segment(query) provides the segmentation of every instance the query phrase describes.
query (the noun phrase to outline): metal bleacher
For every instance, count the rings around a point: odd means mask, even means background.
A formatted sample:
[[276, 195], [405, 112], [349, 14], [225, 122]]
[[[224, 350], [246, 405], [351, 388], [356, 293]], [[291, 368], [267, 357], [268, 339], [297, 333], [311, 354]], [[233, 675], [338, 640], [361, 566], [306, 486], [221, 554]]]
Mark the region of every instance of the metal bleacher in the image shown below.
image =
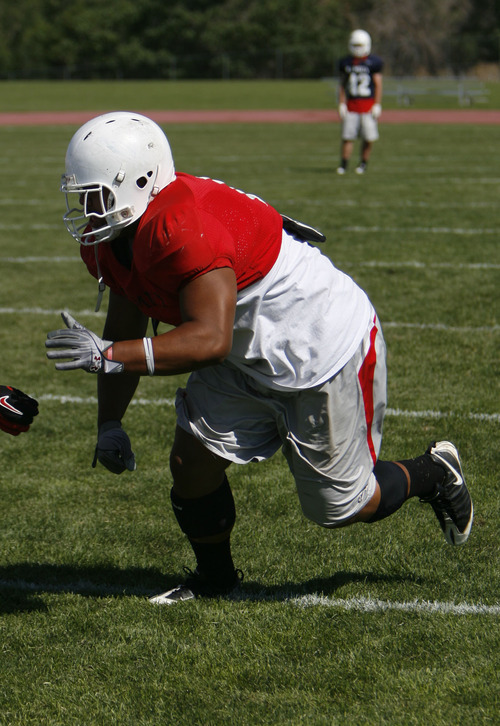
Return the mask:
[[384, 96], [395, 96], [398, 104], [402, 106], [411, 106], [414, 102], [415, 98], [419, 96], [442, 96], [455, 97], [459, 106], [470, 106], [476, 103], [487, 103], [489, 92], [485, 84], [477, 79], [471, 78], [443, 77], [396, 77], [384, 76], [383, 87]]
[[[406, 107], [413, 105], [418, 97], [454, 97], [459, 106], [466, 107], [479, 103], [487, 103], [489, 99], [489, 91], [485, 83], [476, 78], [448, 76], [432, 77], [398, 77], [383, 75], [383, 95], [395, 97], [398, 105]], [[326, 77], [322, 79], [335, 89], [338, 89], [338, 78]]]

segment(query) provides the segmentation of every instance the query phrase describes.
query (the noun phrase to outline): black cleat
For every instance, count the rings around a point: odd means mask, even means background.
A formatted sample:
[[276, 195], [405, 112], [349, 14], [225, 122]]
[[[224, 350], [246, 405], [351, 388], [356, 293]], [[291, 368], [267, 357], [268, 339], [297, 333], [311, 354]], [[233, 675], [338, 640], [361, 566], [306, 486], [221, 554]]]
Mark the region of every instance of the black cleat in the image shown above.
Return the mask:
[[216, 598], [221, 598], [230, 596], [239, 589], [240, 584], [243, 579], [243, 573], [239, 570], [235, 570], [233, 579], [226, 583], [217, 585], [209, 581], [200, 574], [198, 570], [192, 571], [188, 568], [184, 568], [187, 575], [185, 582], [168, 591], [153, 597], [149, 598], [149, 602], [162, 605], [170, 605], [183, 601], [195, 599], [199, 597]]
[[469, 535], [473, 520], [473, 504], [465, 482], [457, 449], [451, 442], [441, 441], [430, 445], [427, 451], [437, 465], [442, 466], [445, 471], [445, 476], [443, 482], [437, 486], [437, 491], [431, 496], [420, 501], [431, 504], [438, 519], [446, 540], [450, 545], [457, 545], [465, 543]]

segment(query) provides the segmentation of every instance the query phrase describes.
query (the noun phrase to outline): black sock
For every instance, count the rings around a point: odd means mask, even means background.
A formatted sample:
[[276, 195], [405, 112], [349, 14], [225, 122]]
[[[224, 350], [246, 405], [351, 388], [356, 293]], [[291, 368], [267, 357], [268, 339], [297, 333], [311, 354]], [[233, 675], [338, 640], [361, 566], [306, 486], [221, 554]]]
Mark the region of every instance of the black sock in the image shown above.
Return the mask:
[[234, 500], [228, 480], [225, 475], [223, 481], [219, 488], [212, 492], [199, 498], [189, 499], [181, 498], [172, 487], [171, 498], [174, 512], [181, 529], [187, 536], [194, 552], [197, 562], [197, 568], [200, 574], [217, 584], [224, 584], [233, 579], [235, 570], [231, 554], [230, 541], [230, 536], [236, 517]]
[[218, 543], [205, 543], [189, 540], [197, 561], [197, 568], [199, 573], [208, 580], [218, 584], [223, 584], [227, 582], [231, 582], [234, 578], [235, 567], [232, 558], [230, 544], [230, 537]]
[[378, 460], [374, 468], [374, 473], [377, 479], [381, 493], [381, 499], [376, 512], [369, 521], [374, 522], [384, 518], [397, 511], [408, 498], [417, 496], [423, 499], [433, 496], [438, 484], [442, 482], [445, 474], [443, 467], [435, 463], [429, 453], [410, 460], [403, 460], [395, 462]]
[[443, 467], [435, 463], [430, 454], [426, 453], [424, 455], [408, 460], [402, 460], [398, 462], [408, 473], [410, 481], [410, 486], [409, 497], [415, 497], [426, 498], [430, 496], [435, 492], [437, 485], [443, 481], [445, 473]]

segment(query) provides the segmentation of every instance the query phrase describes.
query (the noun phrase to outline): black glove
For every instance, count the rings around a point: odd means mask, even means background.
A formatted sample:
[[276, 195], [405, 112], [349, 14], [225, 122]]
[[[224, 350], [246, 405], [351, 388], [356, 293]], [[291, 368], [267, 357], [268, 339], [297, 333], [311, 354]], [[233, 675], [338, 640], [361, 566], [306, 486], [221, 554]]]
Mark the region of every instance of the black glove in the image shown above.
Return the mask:
[[18, 389], [3, 385], [0, 385], [0, 429], [12, 435], [16, 436], [23, 432], [27, 432], [35, 416], [38, 415], [38, 402]]
[[136, 469], [136, 465], [134, 453], [132, 452], [130, 440], [126, 432], [123, 430], [119, 421], [109, 421], [102, 424], [99, 429], [97, 442], [92, 467], [95, 468], [98, 461], [110, 471], [116, 474], [120, 474], [127, 469], [132, 472]]

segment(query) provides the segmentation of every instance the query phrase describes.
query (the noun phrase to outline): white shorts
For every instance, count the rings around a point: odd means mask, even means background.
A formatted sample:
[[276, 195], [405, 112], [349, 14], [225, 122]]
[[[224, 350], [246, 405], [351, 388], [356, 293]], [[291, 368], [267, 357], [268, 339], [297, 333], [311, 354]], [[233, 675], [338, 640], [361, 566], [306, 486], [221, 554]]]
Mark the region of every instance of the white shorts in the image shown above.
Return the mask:
[[364, 140], [369, 142], [373, 142], [379, 139], [378, 126], [377, 120], [373, 118], [372, 113], [357, 113], [348, 111], [342, 123], [342, 140], [347, 141], [352, 141], [359, 137]]
[[356, 515], [372, 497], [376, 484], [373, 469], [381, 446], [383, 421], [386, 405], [386, 366], [385, 345], [379, 322], [375, 317], [355, 355], [332, 379], [317, 387], [289, 392], [270, 390], [239, 370], [225, 363], [191, 373], [186, 388], [177, 391], [176, 406], [179, 426], [196, 436], [207, 448], [226, 460], [240, 464], [265, 460], [281, 448], [294, 478], [301, 506], [306, 517], [324, 527], [331, 527]]

